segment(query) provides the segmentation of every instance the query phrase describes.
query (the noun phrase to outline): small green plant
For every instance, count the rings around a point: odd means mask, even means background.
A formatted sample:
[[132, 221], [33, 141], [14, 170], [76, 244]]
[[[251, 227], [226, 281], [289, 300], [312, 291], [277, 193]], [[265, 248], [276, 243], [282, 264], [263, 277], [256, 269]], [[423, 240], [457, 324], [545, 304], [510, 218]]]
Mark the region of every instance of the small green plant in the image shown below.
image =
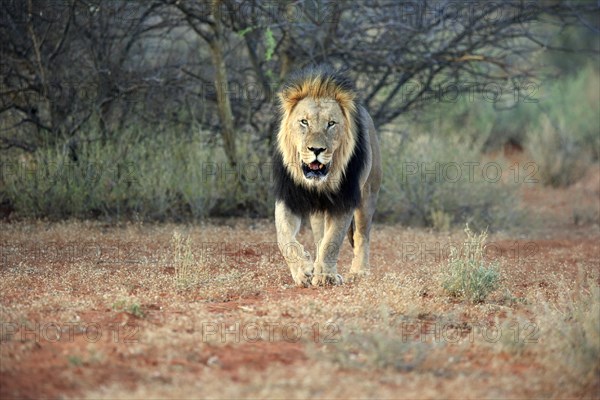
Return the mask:
[[87, 352], [76, 354], [71, 354], [67, 356], [67, 360], [70, 366], [77, 367], [85, 365], [100, 364], [106, 361], [105, 354], [99, 351], [92, 345], [88, 345]]
[[478, 235], [472, 232], [467, 224], [465, 230], [467, 237], [461, 248], [452, 248], [446, 268], [443, 275], [442, 286], [451, 296], [466, 299], [474, 303], [483, 302], [492, 291], [498, 289], [500, 280], [500, 274], [497, 263], [488, 264], [484, 258], [484, 247], [487, 236], [487, 229]]
[[135, 302], [128, 304], [127, 300], [119, 300], [113, 304], [113, 310], [121, 312], [125, 312], [142, 319], [145, 315], [140, 304]]
[[277, 44], [272, 31], [270, 27], [267, 27], [265, 34], [264, 45], [265, 43], [265, 57], [266, 61], [270, 61], [272, 58]]
[[139, 318], [140, 318], [144, 317], [144, 313], [142, 310], [141, 305], [137, 303], [132, 303], [134, 304], [129, 305], [129, 307], [125, 310], [129, 313]]
[[68, 361], [71, 366], [77, 367], [83, 365], [83, 360], [80, 356], [74, 355], [69, 355], [67, 358]]

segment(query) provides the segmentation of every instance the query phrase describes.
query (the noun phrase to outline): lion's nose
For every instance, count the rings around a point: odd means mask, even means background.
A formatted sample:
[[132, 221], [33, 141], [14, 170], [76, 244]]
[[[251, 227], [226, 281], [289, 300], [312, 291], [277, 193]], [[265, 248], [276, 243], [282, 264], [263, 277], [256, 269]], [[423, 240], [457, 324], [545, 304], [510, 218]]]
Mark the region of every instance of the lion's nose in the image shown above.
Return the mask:
[[313, 152], [316, 155], [314, 156], [318, 156], [318, 155], [326, 150], [326, 148], [320, 148], [308, 147], [308, 150]]

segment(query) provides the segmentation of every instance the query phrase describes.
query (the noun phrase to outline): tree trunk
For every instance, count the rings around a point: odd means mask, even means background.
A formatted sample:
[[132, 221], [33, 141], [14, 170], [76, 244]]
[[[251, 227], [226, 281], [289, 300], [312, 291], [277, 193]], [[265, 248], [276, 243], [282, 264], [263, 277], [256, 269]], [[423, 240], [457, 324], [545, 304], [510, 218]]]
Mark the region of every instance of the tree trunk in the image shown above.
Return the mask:
[[[210, 42], [210, 46], [213, 64], [215, 71], [215, 80], [217, 99], [217, 105], [219, 116], [221, 123], [221, 135], [223, 139], [225, 152], [231, 166], [236, 166], [236, 150], [235, 135], [233, 117], [229, 95], [229, 90], [226, 65], [223, 57], [222, 40], [222, 30], [221, 23], [218, 17], [214, 17], [216, 22], [214, 26], [215, 37]], [[217, 2], [213, 2], [213, 7], [218, 7]], [[218, 15], [215, 8], [213, 11], [215, 16]]]

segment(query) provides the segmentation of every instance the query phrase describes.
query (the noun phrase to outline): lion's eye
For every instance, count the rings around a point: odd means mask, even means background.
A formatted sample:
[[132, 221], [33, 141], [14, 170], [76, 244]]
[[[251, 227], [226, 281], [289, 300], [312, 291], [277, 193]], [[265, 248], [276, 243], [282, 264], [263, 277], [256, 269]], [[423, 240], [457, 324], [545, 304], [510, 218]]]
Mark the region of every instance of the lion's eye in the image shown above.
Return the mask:
[[302, 119], [301, 121], [300, 119], [300, 123], [305, 126], [308, 126], [308, 121], [306, 119]]
[[328, 123], [328, 127], [331, 127], [335, 125], [337, 123], [334, 121], [329, 121]]

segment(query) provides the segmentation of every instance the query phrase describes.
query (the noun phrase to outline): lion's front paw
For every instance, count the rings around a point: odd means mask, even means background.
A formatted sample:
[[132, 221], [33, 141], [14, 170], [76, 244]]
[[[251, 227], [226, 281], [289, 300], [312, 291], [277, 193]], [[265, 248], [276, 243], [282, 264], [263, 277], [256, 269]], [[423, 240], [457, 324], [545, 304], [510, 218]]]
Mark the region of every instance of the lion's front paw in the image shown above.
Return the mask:
[[312, 279], [312, 285], [316, 286], [339, 285], [343, 285], [343, 279], [341, 275], [336, 273], [330, 274], [321, 273], [323, 274], [316, 274]]
[[350, 271], [348, 275], [348, 282], [352, 282], [354, 283], [359, 281], [368, 275], [367, 271]]
[[296, 286], [301, 287], [306, 287], [310, 286], [311, 282], [311, 278], [313, 277], [313, 265], [311, 261], [306, 261], [303, 265], [299, 266], [296, 271], [292, 276]]
[[306, 287], [310, 286], [311, 283], [312, 273], [307, 271], [306, 272], [302, 271], [298, 271], [293, 277], [295, 284], [299, 287]]

